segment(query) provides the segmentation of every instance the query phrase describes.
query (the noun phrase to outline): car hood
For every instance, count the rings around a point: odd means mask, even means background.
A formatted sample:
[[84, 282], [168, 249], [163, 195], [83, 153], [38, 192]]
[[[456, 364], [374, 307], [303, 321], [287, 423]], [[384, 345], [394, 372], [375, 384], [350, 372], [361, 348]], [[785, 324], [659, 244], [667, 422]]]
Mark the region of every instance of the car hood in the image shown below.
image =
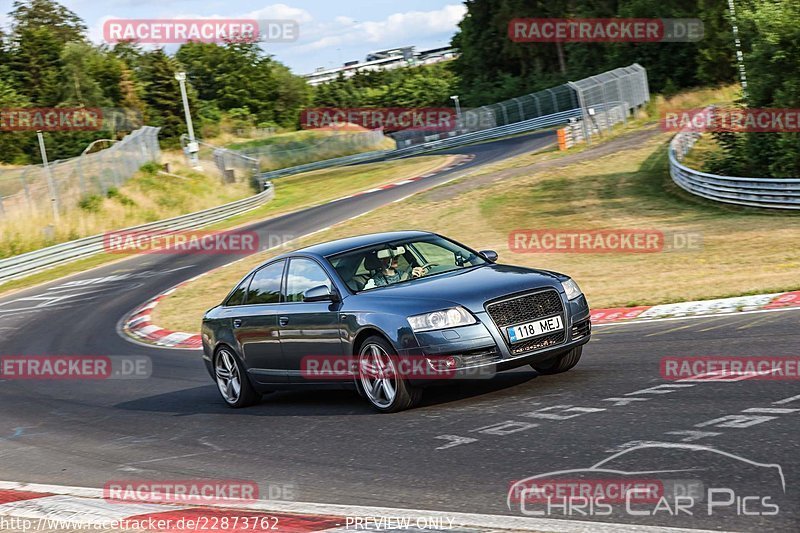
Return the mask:
[[453, 303], [464, 306], [474, 312], [484, 311], [484, 302], [510, 294], [545, 287], [555, 287], [560, 290], [559, 274], [551, 272], [507, 265], [492, 264], [436, 275], [358, 294], [358, 298], [380, 299], [415, 300], [433, 306]]

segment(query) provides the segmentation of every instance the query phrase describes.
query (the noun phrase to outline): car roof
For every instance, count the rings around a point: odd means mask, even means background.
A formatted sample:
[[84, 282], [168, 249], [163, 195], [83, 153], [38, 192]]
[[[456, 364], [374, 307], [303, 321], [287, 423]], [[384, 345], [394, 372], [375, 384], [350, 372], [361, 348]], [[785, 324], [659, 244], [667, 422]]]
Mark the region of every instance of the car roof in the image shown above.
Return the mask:
[[435, 234], [429, 232], [413, 230], [415, 231], [402, 231], [375, 233], [345, 238], [317, 244], [297, 250], [287, 255], [302, 253], [317, 255], [323, 257], [351, 250], [380, 244], [386, 242], [424, 237], [428, 237]]

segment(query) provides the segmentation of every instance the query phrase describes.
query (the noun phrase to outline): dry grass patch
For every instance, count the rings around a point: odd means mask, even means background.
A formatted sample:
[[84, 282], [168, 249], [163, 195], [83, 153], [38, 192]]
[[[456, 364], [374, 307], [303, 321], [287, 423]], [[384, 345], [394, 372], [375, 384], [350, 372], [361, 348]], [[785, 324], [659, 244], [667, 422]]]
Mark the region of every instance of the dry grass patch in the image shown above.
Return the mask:
[[4, 218], [0, 223], [0, 257], [8, 257], [63, 242], [122, 228], [168, 218], [212, 207], [246, 197], [254, 193], [249, 183], [222, 184], [218, 177], [199, 173], [187, 168], [176, 169], [181, 175], [168, 176], [158, 173], [159, 165], [151, 164], [143, 167], [134, 177], [118, 187], [109, 188], [105, 194], [98, 193], [79, 198], [74, 198], [61, 215], [58, 224], [53, 224], [51, 212], [45, 209], [31, 212], [24, 218]]

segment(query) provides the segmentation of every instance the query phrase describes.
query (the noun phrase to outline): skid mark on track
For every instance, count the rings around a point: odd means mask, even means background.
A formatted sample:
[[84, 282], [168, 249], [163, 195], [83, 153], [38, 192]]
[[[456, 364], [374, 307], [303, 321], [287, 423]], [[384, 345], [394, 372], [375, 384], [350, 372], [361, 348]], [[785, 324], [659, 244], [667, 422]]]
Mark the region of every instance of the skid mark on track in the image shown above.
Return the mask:
[[767, 316], [739, 326], [735, 329], [742, 330], [749, 329], [753, 327], [762, 325], [775, 319], [777, 317], [774, 315], [767, 315]]
[[683, 330], [696, 327], [705, 323], [708, 323], [708, 321], [697, 323], [692, 323], [687, 325], [679, 326], [646, 334], [643, 336], [647, 337], [651, 337], [663, 335]]

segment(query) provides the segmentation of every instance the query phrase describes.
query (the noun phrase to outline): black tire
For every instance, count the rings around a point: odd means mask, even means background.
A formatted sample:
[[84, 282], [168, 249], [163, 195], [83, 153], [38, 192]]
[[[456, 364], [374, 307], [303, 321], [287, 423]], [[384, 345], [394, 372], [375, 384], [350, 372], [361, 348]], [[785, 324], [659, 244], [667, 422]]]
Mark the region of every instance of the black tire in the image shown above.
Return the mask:
[[557, 356], [551, 359], [529, 365], [538, 373], [544, 375], [549, 375], [561, 373], [568, 371], [578, 364], [582, 354], [582, 346], [578, 346], [563, 354]]
[[[355, 378], [359, 394], [366, 399], [375, 410], [382, 413], [393, 413], [412, 408], [419, 403], [422, 395], [421, 389], [411, 386], [406, 379], [396, 373], [392, 382], [395, 393], [391, 401], [380, 402], [374, 393], [366, 390], [363, 380], [371, 377], [362, 375], [362, 367], [360, 363], [362, 356], [367, 356], [366, 352], [372, 347], [379, 347], [390, 361], [397, 361], [395, 350], [387, 340], [380, 336], [374, 335], [367, 338], [357, 347], [355, 355], [358, 369]], [[386, 392], [385, 387], [382, 392]]]
[[[244, 408], [258, 403], [261, 399], [262, 395], [256, 391], [249, 379], [249, 376], [243, 364], [234, 351], [226, 346], [222, 346], [216, 350], [213, 362], [213, 366], [215, 374], [215, 381], [221, 396], [227, 405], [232, 408]], [[223, 386], [220, 382], [220, 375], [218, 369], [221, 364], [227, 369], [230, 364], [235, 365], [238, 375], [239, 391], [238, 395], [223, 392]], [[227, 361], [228, 365], [223, 365], [223, 360]]]

